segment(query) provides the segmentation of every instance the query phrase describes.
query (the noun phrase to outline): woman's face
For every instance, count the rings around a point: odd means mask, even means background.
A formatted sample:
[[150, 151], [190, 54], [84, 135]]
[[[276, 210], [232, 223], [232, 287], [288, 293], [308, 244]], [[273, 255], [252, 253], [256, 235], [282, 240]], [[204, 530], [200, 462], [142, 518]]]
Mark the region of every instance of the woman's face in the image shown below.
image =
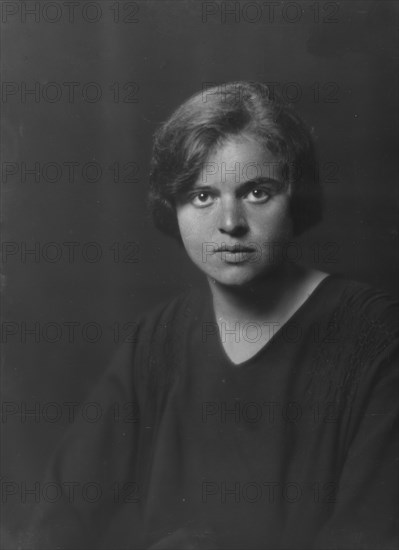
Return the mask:
[[287, 244], [292, 238], [292, 223], [289, 206], [290, 196], [290, 188], [283, 179], [280, 159], [264, 149], [254, 137], [243, 134], [232, 137], [211, 154], [193, 188], [180, 198], [177, 205], [177, 218], [183, 243], [190, 258], [208, 277], [224, 285], [239, 286], [249, 284], [259, 278], [272, 273], [284, 259]]

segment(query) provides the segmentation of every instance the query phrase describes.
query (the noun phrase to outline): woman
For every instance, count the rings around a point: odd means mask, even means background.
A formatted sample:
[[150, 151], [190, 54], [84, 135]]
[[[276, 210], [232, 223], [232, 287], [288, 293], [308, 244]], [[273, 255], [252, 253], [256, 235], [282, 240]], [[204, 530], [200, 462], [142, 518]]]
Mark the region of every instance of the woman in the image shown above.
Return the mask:
[[[132, 337], [124, 345], [89, 400], [101, 404], [102, 416], [96, 424], [81, 419], [57, 453], [49, 479], [63, 486], [63, 498], [43, 503], [25, 544], [25, 548], [129, 548], [174, 549], [207, 548], [246, 549], [386, 549], [396, 547], [395, 422], [398, 408], [395, 362], [398, 342], [394, 304], [383, 294], [365, 285], [287, 262], [287, 250], [294, 238], [321, 219], [321, 189], [315, 175], [315, 156], [312, 137], [299, 117], [264, 85], [238, 81], [191, 97], [162, 125], [155, 137], [151, 176], [150, 203], [157, 227], [183, 244], [189, 256], [208, 279], [209, 292], [188, 291], [142, 316]], [[76, 494], [71, 496], [71, 481], [75, 482]]]

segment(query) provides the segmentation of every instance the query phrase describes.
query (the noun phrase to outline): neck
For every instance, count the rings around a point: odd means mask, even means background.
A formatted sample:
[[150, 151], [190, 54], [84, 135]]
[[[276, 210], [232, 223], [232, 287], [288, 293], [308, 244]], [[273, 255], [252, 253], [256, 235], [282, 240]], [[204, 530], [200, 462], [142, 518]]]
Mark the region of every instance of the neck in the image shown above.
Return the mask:
[[231, 321], [263, 319], [274, 315], [286, 307], [285, 305], [304, 277], [304, 269], [294, 264], [287, 263], [280, 266], [271, 274], [248, 285], [242, 286], [230, 286], [224, 285], [210, 278], [208, 280], [212, 295], [216, 318]]

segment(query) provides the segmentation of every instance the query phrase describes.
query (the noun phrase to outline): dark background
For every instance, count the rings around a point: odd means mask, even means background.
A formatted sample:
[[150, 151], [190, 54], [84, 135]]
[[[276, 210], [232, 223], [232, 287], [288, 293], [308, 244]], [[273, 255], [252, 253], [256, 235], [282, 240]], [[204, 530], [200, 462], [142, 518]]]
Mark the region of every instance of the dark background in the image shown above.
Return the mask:
[[[3, 299], [2, 322], [3, 359], [2, 382], [2, 481], [14, 481], [17, 493], [8, 497], [3, 494], [3, 548], [13, 548], [13, 537], [24, 525], [34, 504], [32, 496], [24, 503], [19, 490], [40, 480], [49, 456], [68, 424], [65, 407], [60, 419], [47, 403], [82, 402], [117, 346], [116, 327], [131, 320], [139, 312], [203, 279], [181, 249], [154, 229], [146, 210], [147, 177], [153, 131], [177, 105], [206, 84], [245, 79], [272, 83], [290, 99], [316, 133], [320, 155], [320, 172], [326, 193], [326, 210], [323, 223], [301, 238], [301, 259], [326, 271], [341, 272], [397, 295], [398, 258], [397, 251], [397, 41], [398, 3], [389, 1], [277, 2], [273, 21], [264, 2], [203, 2], [197, 1], [85, 2], [71, 15], [62, 1], [38, 3], [37, 15], [24, 14], [21, 2], [1, 2], [2, 141]], [[80, 331], [92, 321], [103, 330], [96, 343], [94, 330]], [[65, 162], [77, 162], [75, 176], [70, 178]], [[75, 323], [76, 332], [69, 342], [66, 323]], [[75, 242], [75, 258], [69, 258], [66, 242]], [[38, 247], [38, 256], [23, 254], [24, 247]], [[72, 99], [64, 82], [77, 82]], [[97, 179], [91, 161], [101, 166], [102, 176]], [[24, 324], [40, 332], [24, 336]], [[23, 176], [24, 166], [33, 169], [39, 174]], [[24, 86], [38, 90], [38, 96], [24, 93]], [[115, 181], [115, 165], [120, 167], [119, 181]], [[235, 9], [235, 14], [223, 14], [225, 8]], [[24, 406], [36, 411], [26, 417]], [[50, 162], [62, 168], [60, 175]]]

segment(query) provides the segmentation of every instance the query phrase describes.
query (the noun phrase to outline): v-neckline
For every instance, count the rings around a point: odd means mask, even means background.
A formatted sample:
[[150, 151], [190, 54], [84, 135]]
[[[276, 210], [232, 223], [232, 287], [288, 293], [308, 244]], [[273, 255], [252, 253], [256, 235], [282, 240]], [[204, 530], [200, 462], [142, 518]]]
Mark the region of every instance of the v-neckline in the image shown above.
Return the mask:
[[292, 323], [298, 316], [302, 314], [303, 310], [307, 308], [327, 282], [339, 275], [335, 274], [329, 274], [319, 282], [305, 300], [292, 314], [285, 322], [280, 325], [278, 329], [274, 332], [272, 336], [257, 352], [247, 359], [239, 363], [234, 363], [227, 353], [222, 342], [213, 304], [212, 295], [210, 294], [208, 305], [210, 311], [212, 322], [217, 327], [216, 336], [218, 352], [223, 358], [230, 368], [241, 369], [255, 360], [273, 345], [278, 338], [280, 338], [283, 328]]

